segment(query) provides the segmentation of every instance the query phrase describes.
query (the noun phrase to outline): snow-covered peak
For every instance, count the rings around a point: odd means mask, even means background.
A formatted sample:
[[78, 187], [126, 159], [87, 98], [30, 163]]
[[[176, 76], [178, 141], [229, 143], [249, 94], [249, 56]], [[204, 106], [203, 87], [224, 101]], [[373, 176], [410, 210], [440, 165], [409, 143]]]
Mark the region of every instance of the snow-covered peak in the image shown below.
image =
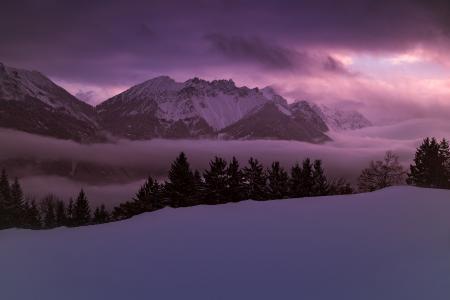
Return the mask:
[[23, 100], [28, 96], [36, 98], [51, 106], [56, 105], [50, 99], [50, 90], [56, 86], [52, 81], [37, 71], [30, 71], [6, 66], [1, 63], [0, 70], [0, 97], [4, 100]]
[[92, 107], [76, 98], [59, 86], [54, 83], [48, 78], [39, 72], [10, 67], [1, 63], [0, 70], [0, 100], [13, 101], [27, 101], [33, 99], [34, 101], [38, 100], [43, 104], [55, 109], [61, 112], [65, 112], [80, 120], [87, 120], [94, 123], [94, 113]]
[[353, 110], [340, 109], [336, 107], [333, 107], [321, 104], [316, 104], [311, 107], [322, 117], [322, 118], [332, 130], [353, 130], [362, 128], [372, 126], [372, 123], [363, 115], [357, 111]]
[[165, 76], [155, 78], [135, 86], [119, 95], [112, 98], [99, 105], [99, 110], [103, 113], [107, 111], [109, 107], [115, 106], [122, 111], [122, 115], [134, 115], [142, 113], [154, 113], [157, 119], [165, 121], [174, 121], [190, 119], [203, 119], [213, 130], [219, 130], [241, 119], [256, 108], [274, 100], [266, 98], [258, 88], [251, 89], [247, 87], [237, 87], [232, 80], [217, 80], [209, 81], [198, 78], [193, 78], [181, 83], [174, 80], [169, 77]]
[[168, 93], [175, 92], [181, 89], [183, 85], [177, 82], [168, 76], [159, 76], [144, 82], [133, 87], [124, 92], [123, 94], [130, 98], [137, 98], [154, 97], [160, 95], [164, 95]]

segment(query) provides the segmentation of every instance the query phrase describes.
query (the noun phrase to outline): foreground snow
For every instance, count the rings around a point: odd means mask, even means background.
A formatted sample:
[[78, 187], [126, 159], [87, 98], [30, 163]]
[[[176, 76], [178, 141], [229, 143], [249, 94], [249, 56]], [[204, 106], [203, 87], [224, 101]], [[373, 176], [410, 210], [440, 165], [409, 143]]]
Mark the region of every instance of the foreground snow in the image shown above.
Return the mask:
[[122, 222], [71, 229], [62, 228], [48, 231], [9, 230], [0, 232], [0, 299], [7, 299], [196, 299], [391, 299], [450, 299], [450, 191], [399, 187], [368, 194], [261, 202], [249, 201], [233, 204], [164, 210], [139, 216]]

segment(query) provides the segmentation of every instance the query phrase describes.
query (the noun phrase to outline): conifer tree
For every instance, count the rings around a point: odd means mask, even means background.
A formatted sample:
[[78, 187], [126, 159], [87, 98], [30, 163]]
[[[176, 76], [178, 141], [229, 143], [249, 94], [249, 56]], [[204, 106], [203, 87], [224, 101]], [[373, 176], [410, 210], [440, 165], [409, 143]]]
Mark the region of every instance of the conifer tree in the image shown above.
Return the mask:
[[306, 158], [303, 162], [302, 166], [301, 177], [301, 196], [299, 197], [307, 197], [312, 195], [313, 191], [314, 181], [313, 174], [313, 170], [311, 162], [309, 158]]
[[158, 182], [149, 176], [145, 183], [140, 187], [133, 200], [135, 201], [138, 210], [141, 210], [141, 212], [150, 211], [156, 210], [162, 208], [164, 205], [162, 201], [161, 187]]
[[42, 200], [41, 205], [41, 209], [43, 217], [43, 224], [45, 228], [49, 229], [53, 228], [57, 226], [56, 222], [55, 205], [56, 201], [55, 200], [56, 197], [53, 195], [48, 195]]
[[271, 168], [267, 170], [267, 199], [281, 199], [285, 198], [289, 196], [289, 177], [286, 171], [281, 167], [279, 162], [273, 162]]
[[444, 138], [440, 143], [434, 138], [425, 138], [417, 150], [414, 159], [414, 164], [410, 166], [410, 172], [407, 180], [408, 184], [424, 187], [443, 188], [449, 188], [450, 174], [450, 153], [448, 143]]
[[213, 204], [224, 203], [228, 201], [227, 184], [227, 171], [226, 173], [227, 164], [225, 160], [216, 156], [209, 164], [209, 170], [204, 171], [204, 187], [203, 191], [205, 200], [207, 204]]
[[204, 181], [199, 171], [195, 169], [194, 174], [194, 189], [195, 193], [193, 197], [194, 201], [194, 204], [198, 204], [202, 203], [204, 194]]
[[313, 166], [313, 170], [312, 175], [313, 179], [312, 194], [314, 196], [320, 196], [327, 195], [329, 192], [329, 185], [323, 169], [321, 160], [315, 160]]
[[243, 173], [240, 169], [239, 163], [235, 157], [233, 157], [226, 170], [227, 188], [227, 196], [229, 200], [235, 202], [240, 201], [245, 199], [245, 193], [243, 184], [244, 180]]
[[10, 186], [7, 174], [3, 168], [0, 177], [0, 228], [8, 228], [12, 226], [13, 220], [11, 213], [12, 208], [11, 199], [11, 195]]
[[266, 176], [264, 171], [264, 167], [259, 162], [257, 159], [250, 158], [249, 163], [250, 164], [243, 169], [244, 180], [244, 184], [247, 198], [255, 200], [265, 200], [267, 195], [266, 194]]
[[60, 201], [56, 201], [55, 208], [55, 218], [56, 226], [58, 227], [63, 226], [67, 226], [67, 218], [66, 209], [65, 205], [63, 201], [59, 200]]
[[82, 188], [74, 204], [73, 209], [72, 226], [80, 226], [87, 225], [90, 223], [91, 219], [89, 203], [83, 190]]
[[14, 221], [14, 226], [20, 226], [21, 221], [24, 208], [24, 198], [22, 189], [17, 178], [15, 178], [13, 183], [11, 186], [11, 196], [10, 194], [11, 200], [11, 215]]
[[42, 225], [41, 220], [41, 216], [34, 199], [32, 200], [27, 200], [24, 204], [24, 211], [22, 221], [22, 226], [23, 228], [32, 229], [41, 229]]
[[302, 197], [303, 195], [302, 182], [302, 169], [298, 162], [291, 169], [291, 175], [289, 181], [289, 193], [290, 197], [295, 198]]
[[182, 151], [180, 154], [172, 164], [168, 176], [168, 181], [165, 185], [165, 193], [171, 206], [174, 207], [186, 206], [190, 206], [198, 203], [198, 192], [196, 184], [196, 179], [194, 173], [192, 172], [186, 156]]
[[66, 213], [66, 226], [70, 227], [71, 225], [72, 227], [73, 219], [73, 211], [74, 203], [72, 198], [71, 197], [67, 206]]
[[[149, 176], [145, 183], [139, 189], [132, 201], [128, 201], [119, 205], [119, 206], [114, 208], [113, 213], [113, 218], [117, 220], [125, 219], [148, 211], [153, 211], [164, 207], [163, 199], [162, 186], [155, 180]], [[98, 207], [97, 213], [100, 213], [102, 208]]]
[[94, 224], [100, 224], [109, 222], [109, 214], [106, 209], [104, 204], [100, 205], [102, 206], [96, 208], [94, 212], [93, 221]]

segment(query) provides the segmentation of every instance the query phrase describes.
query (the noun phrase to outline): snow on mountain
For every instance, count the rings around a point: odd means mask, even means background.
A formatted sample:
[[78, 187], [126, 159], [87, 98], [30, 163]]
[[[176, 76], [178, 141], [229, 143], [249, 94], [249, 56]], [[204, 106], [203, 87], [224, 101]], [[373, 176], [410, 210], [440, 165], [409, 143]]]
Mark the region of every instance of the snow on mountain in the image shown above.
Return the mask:
[[200, 206], [174, 209], [170, 208], [143, 214], [121, 222], [75, 228], [62, 228], [38, 231], [12, 229], [0, 231], [0, 282], [2, 299], [14, 300], [31, 299], [63, 300], [94, 299], [304, 299], [326, 300], [333, 299], [360, 300], [398, 299], [419, 300], [427, 299], [447, 300], [450, 293], [449, 277], [450, 273], [450, 191], [404, 187], [394, 187], [371, 193], [258, 202], [250, 201], [212, 206]]
[[126, 107], [121, 108], [121, 115], [146, 113], [154, 111], [157, 118], [166, 121], [177, 121], [186, 119], [199, 118], [203, 119], [215, 131], [219, 130], [239, 120], [255, 107], [263, 105], [269, 101], [258, 89], [250, 89], [245, 87], [237, 88], [232, 80], [215, 80], [211, 82], [196, 78], [188, 80], [183, 83], [178, 83], [166, 76], [155, 78], [133, 87], [121, 94], [110, 99], [98, 106], [98, 113], [105, 113], [109, 107], [117, 103], [130, 103], [132, 106], [140, 108], [138, 110]]
[[336, 108], [324, 105], [315, 105], [311, 106], [321, 117], [331, 129], [336, 130], [351, 130], [360, 129], [366, 127], [372, 126], [372, 123], [363, 115], [357, 111], [352, 110], [348, 110]]
[[284, 98], [276, 94], [272, 88], [268, 87], [263, 89], [243, 87], [237, 87], [232, 80], [218, 80], [208, 81], [196, 78], [179, 83], [164, 75], [135, 86], [124, 92], [100, 104], [97, 108], [102, 124], [115, 135], [136, 139], [159, 137], [179, 137], [183, 138], [218, 137], [233, 139], [289, 139], [313, 142], [322, 142], [330, 139], [322, 132], [328, 129], [314, 110], [308, 105], [308, 112], [302, 112], [302, 107], [297, 107], [294, 112]]
[[313, 107], [309, 102], [305, 101], [300, 101], [292, 103], [288, 106], [292, 112], [296, 117], [296, 118], [300, 118], [312, 126], [314, 126], [318, 130], [322, 132], [326, 132], [329, 128], [322, 117]]
[[[322, 142], [330, 139], [323, 133], [330, 129], [354, 129], [363, 127], [370, 123], [360, 113], [331, 109], [324, 106], [319, 107], [305, 101], [290, 104], [270, 87], [261, 89], [236, 86], [232, 80], [218, 80], [208, 81], [197, 78], [190, 79], [184, 82], [178, 82], [167, 76], [160, 76], [132, 87], [124, 92], [105, 101], [95, 108], [79, 100], [38, 72], [13, 68], [0, 64], [0, 126], [54, 137], [79, 141], [102, 141], [106, 133], [122, 138], [135, 139], [170, 138], [214, 138], [218, 137], [256, 139], [291, 139], [312, 142]], [[265, 123], [264, 118], [271, 121]]]
[[307, 141], [315, 143], [320, 143], [332, 140], [326, 135], [311, 122], [298, 113], [293, 113], [288, 106], [273, 102], [268, 102], [237, 122], [223, 129], [221, 132], [222, 138], [241, 139], [269, 139], [292, 140]]
[[35, 71], [30, 71], [6, 66], [0, 63], [0, 99], [5, 100], [25, 101], [31, 97], [36, 99], [49, 106], [60, 111], [63, 111], [79, 119], [93, 122], [95, 118], [92, 107], [84, 102], [77, 99], [69, 93], [54, 83], [39, 72]]
[[71, 139], [79, 141], [95, 140], [98, 136], [97, 132], [98, 128], [96, 121], [96, 115], [93, 107], [77, 99], [62, 88], [53, 83], [52, 81], [37, 71], [31, 71], [14, 68], [6, 66], [0, 63], [0, 127], [13, 128], [32, 133], [42, 134], [65, 139]]

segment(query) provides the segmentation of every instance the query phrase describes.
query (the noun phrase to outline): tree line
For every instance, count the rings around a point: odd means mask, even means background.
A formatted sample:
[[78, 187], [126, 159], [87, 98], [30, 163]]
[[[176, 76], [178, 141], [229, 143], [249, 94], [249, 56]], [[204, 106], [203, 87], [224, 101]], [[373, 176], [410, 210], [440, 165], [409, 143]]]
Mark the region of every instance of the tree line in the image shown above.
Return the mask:
[[71, 199], [67, 205], [64, 201], [52, 194], [45, 197], [38, 202], [32, 198], [25, 199], [21, 186], [16, 177], [11, 184], [5, 170], [2, 170], [0, 178], [0, 229], [13, 228], [11, 227], [31, 229], [48, 229], [62, 226], [73, 227], [94, 224], [104, 223], [110, 221], [110, 216], [104, 205], [97, 207], [91, 216], [91, 209], [85, 193], [82, 189], [74, 201]]
[[[47, 229], [62, 226], [71, 227], [103, 223], [125, 219], [144, 212], [154, 211], [167, 206], [174, 207], [184, 207], [202, 204], [212, 205], [251, 199], [259, 201], [278, 199], [331, 195], [349, 194], [354, 192], [352, 186], [343, 179], [331, 180], [326, 176], [321, 160], [312, 161], [308, 158], [286, 170], [279, 162], [273, 162], [267, 169], [256, 158], [250, 158], [247, 165], [242, 168], [235, 156], [229, 161], [216, 156], [209, 164], [209, 168], [201, 173], [197, 170], [192, 170], [185, 154], [182, 152], [171, 164], [167, 180], [161, 183], [150, 176], [141, 187], [132, 200], [121, 204], [109, 212], [103, 204], [92, 210], [85, 193], [82, 189], [75, 199], [66, 203], [54, 195], [49, 195], [38, 201], [32, 198], [26, 199], [17, 177], [11, 183], [4, 169], [0, 177], [0, 229], [15, 227], [33, 229]], [[361, 173], [358, 179], [358, 188], [360, 192], [372, 191], [394, 185], [408, 184], [422, 187], [441, 188], [450, 188], [450, 152], [447, 140], [438, 141], [434, 138], [426, 138], [417, 149], [413, 164], [410, 165], [409, 172], [405, 171], [399, 162], [399, 157], [388, 150], [383, 160], [373, 161]]]
[[279, 162], [273, 162], [270, 167], [266, 168], [256, 159], [250, 158], [246, 167], [241, 168], [238, 161], [234, 156], [228, 163], [224, 158], [216, 157], [209, 163], [209, 167], [202, 174], [197, 170], [192, 170], [185, 154], [181, 153], [171, 165], [166, 182], [160, 184], [154, 178], [149, 177], [137, 193], [133, 200], [121, 204], [113, 209], [112, 216], [115, 220], [124, 219], [143, 212], [156, 210], [167, 206], [174, 207], [181, 207], [192, 206], [201, 204], [212, 205], [230, 202], [237, 202], [249, 199], [260, 201], [275, 199], [293, 198], [339, 194], [346, 194], [354, 192], [350, 184], [342, 180], [330, 180], [326, 177], [321, 160], [311, 161], [308, 157], [301, 164], [297, 163], [288, 171], [283, 168]]
[[408, 184], [420, 187], [450, 189], [450, 156], [449, 143], [445, 138], [440, 141], [433, 137], [432, 138], [426, 137], [416, 150], [415, 156], [413, 162], [409, 168], [409, 172], [405, 171], [399, 162], [399, 157], [390, 151], [387, 152], [383, 160], [373, 161], [370, 163], [369, 167], [364, 169], [358, 179], [358, 188], [360, 192], [368, 192], [396, 185]]

